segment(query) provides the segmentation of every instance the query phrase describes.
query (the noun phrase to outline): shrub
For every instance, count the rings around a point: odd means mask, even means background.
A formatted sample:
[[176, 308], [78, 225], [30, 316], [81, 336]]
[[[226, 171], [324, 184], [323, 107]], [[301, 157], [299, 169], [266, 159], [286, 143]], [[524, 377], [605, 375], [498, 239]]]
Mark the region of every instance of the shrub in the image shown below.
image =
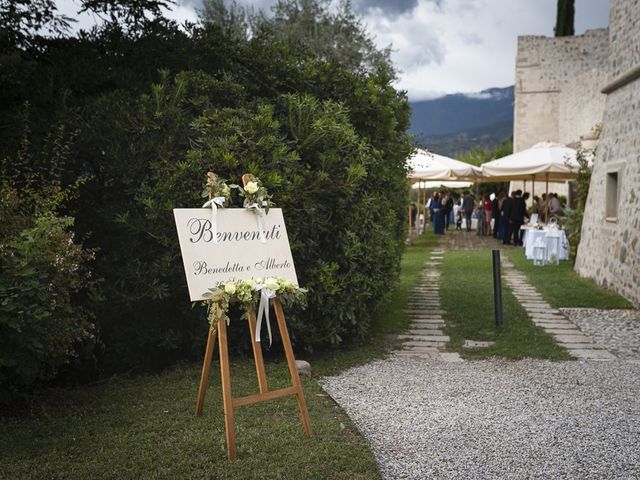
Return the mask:
[[[43, 182], [42, 177], [33, 172], [23, 179], [8, 176], [6, 165], [20, 163], [17, 159], [6, 159], [2, 163], [4, 180], [0, 186], [0, 271], [0, 364], [0, 404], [5, 404], [15, 399], [19, 393], [25, 393], [39, 381], [51, 379], [63, 365], [67, 364], [76, 354], [76, 347], [93, 339], [93, 325], [86, 309], [78, 305], [77, 296], [90, 283], [85, 265], [91, 254], [74, 241], [73, 218], [60, 215], [55, 211], [68, 196], [71, 190], [62, 190], [52, 177]], [[64, 153], [63, 143], [57, 143]]]

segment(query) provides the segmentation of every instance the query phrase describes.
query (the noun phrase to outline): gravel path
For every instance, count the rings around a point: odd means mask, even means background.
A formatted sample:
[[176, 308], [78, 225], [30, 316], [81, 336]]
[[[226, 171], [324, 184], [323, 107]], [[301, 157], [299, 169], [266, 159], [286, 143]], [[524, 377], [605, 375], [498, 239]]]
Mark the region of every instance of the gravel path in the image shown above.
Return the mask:
[[323, 387], [348, 413], [371, 443], [385, 479], [457, 478], [462, 479], [491, 478], [537, 478], [541, 479], [574, 478], [579, 479], [640, 478], [640, 362], [621, 360], [602, 362], [593, 361], [553, 362], [534, 360], [515, 361], [491, 360], [454, 363], [398, 355], [322, 379]]
[[627, 359], [640, 359], [640, 310], [604, 310], [580, 308], [564, 308], [560, 310], [584, 332], [593, 337], [595, 341], [614, 353], [620, 358]]

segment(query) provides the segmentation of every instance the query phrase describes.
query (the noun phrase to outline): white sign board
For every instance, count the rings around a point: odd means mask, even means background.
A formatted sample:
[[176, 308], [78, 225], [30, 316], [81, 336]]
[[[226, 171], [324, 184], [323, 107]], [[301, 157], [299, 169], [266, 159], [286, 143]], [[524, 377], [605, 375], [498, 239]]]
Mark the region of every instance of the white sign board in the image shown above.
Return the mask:
[[216, 219], [218, 244], [214, 243], [211, 219], [211, 209], [173, 209], [191, 301], [204, 300], [203, 294], [221, 282], [271, 277], [281, 277], [297, 284], [297, 279], [283, 216], [281, 209], [272, 208], [263, 217], [263, 230], [266, 241], [262, 242], [256, 212], [243, 209], [218, 209]]

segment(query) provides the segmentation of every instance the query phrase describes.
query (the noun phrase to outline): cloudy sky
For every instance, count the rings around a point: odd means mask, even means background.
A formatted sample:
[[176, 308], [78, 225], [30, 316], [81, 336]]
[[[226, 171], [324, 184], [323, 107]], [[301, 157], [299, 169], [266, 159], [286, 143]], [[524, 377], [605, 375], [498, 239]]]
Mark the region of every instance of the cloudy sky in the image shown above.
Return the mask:
[[[517, 39], [517, 35], [553, 35], [557, 0], [352, 0], [354, 7], [362, 16], [364, 22], [380, 47], [393, 46], [392, 57], [400, 72], [398, 87], [407, 91], [411, 100], [437, 97], [444, 94], [458, 92], [471, 93], [492, 87], [513, 85]], [[576, 0], [576, 34], [581, 34], [587, 29], [604, 27], [608, 24], [609, 0]], [[178, 0], [178, 4], [169, 15], [178, 20], [197, 20], [197, 12], [202, 0]], [[241, 3], [268, 10], [275, 0], [237, 0]], [[73, 0], [57, 0], [60, 10], [71, 15], [75, 14]]]

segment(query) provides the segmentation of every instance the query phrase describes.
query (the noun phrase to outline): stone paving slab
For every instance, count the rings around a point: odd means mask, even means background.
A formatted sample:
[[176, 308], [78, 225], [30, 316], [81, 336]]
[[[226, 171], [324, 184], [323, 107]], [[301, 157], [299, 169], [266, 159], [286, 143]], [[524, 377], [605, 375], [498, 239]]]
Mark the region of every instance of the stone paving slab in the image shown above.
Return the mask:
[[403, 347], [436, 347], [441, 347], [441, 348], [445, 346], [446, 342], [426, 341], [407, 341], [403, 343]]
[[581, 359], [598, 360], [608, 360], [608, 361], [616, 359], [615, 355], [606, 350], [594, 350], [572, 349], [571, 354]]
[[407, 340], [425, 342], [442, 342], [446, 343], [451, 339], [447, 336], [443, 335], [398, 335], [397, 338], [401, 340]]
[[456, 352], [441, 352], [439, 356], [444, 362], [455, 363], [459, 363], [464, 362], [464, 359], [460, 357], [460, 355]]
[[575, 328], [563, 329], [549, 329], [545, 328], [546, 332], [554, 336], [559, 335], [573, 335], [582, 334], [582, 332], [578, 329], [574, 327]]
[[411, 335], [442, 335], [442, 331], [439, 329], [421, 329], [415, 328], [417, 329], [409, 329], [407, 333]]
[[544, 318], [542, 319], [533, 317], [532, 321], [537, 324], [541, 324], [552, 328], [558, 326], [563, 326], [567, 325], [572, 326], [576, 326], [573, 323], [563, 318]]
[[439, 329], [445, 325], [444, 322], [440, 322], [442, 323], [412, 323], [408, 326], [412, 329], [421, 330], [428, 330]]
[[560, 342], [559, 345], [571, 351], [573, 350], [580, 349], [584, 349], [601, 350], [604, 348], [592, 342], [586, 343], [564, 343]]
[[592, 338], [588, 336], [583, 334], [577, 335], [561, 335], [551, 334], [558, 342], [565, 343], [588, 343], [592, 342]]
[[558, 310], [550, 306], [540, 294], [535, 287], [529, 284], [526, 276], [514, 270], [513, 264], [504, 258], [502, 262], [505, 271], [504, 278], [519, 302], [524, 307], [534, 324], [540, 327], [553, 337], [558, 344], [566, 349], [573, 356], [580, 359], [599, 360], [612, 360], [616, 358], [613, 354], [596, 344], [590, 336], [584, 334], [574, 323], [569, 320]]

